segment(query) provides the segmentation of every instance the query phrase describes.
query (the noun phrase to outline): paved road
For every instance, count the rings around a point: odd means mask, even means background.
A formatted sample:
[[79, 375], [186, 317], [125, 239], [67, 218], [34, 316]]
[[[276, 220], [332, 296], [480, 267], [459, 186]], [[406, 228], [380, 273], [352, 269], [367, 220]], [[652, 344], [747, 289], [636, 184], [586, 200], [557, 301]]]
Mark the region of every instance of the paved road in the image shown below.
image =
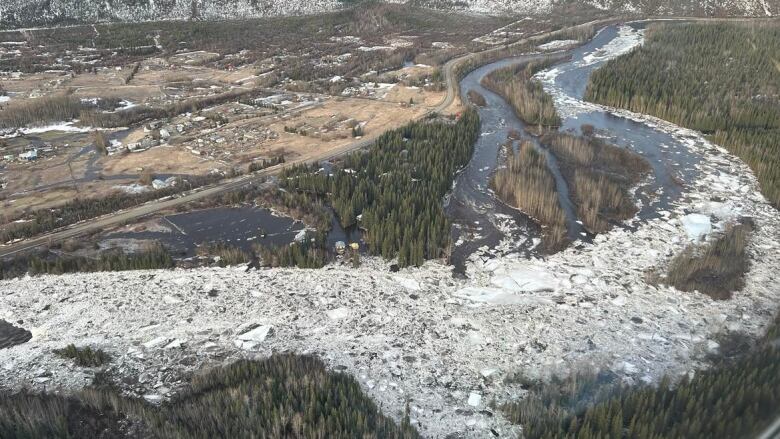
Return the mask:
[[[286, 163], [252, 174], [228, 180], [209, 186], [197, 189], [175, 197], [152, 201], [143, 205], [88, 220], [33, 238], [8, 245], [0, 246], [0, 257], [8, 256], [40, 246], [60, 242], [75, 237], [95, 232], [133, 221], [167, 209], [211, 196], [237, 189], [265, 177], [277, 174], [284, 168], [304, 163], [312, 163], [329, 160], [337, 157], [369, 146], [380, 134], [376, 134], [357, 141], [331, 151], [301, 160]], [[452, 105], [459, 94], [459, 83], [456, 74], [456, 67], [474, 57], [504, 50], [504, 45], [481, 52], [468, 54], [448, 61], [443, 68], [444, 77], [447, 84], [447, 94], [440, 104], [418, 117], [423, 118], [435, 112], [442, 112]], [[511, 44], [511, 46], [521, 45], [556, 36], [568, 31], [589, 26], [602, 26], [624, 20], [621, 18], [611, 17], [528, 37]], [[667, 18], [666, 19], [687, 19], [689, 18]]]

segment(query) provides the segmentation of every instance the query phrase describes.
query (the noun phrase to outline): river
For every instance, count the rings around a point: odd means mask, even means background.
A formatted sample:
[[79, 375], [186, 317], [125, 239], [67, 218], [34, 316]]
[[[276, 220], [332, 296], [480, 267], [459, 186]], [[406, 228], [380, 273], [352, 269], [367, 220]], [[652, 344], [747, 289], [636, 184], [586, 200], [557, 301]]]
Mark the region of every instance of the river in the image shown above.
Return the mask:
[[[447, 211], [454, 224], [453, 237], [456, 245], [450, 257], [457, 271], [462, 271], [467, 260], [480, 250], [497, 249], [494, 253], [505, 254], [517, 253], [520, 257], [538, 256], [540, 228], [526, 215], [501, 203], [489, 189], [489, 179], [499, 164], [498, 152], [511, 130], [519, 131], [523, 138], [530, 139], [546, 153], [550, 170], [555, 178], [560, 202], [566, 215], [570, 238], [575, 241], [592, 239], [582, 228], [568, 195], [568, 188], [560, 173], [554, 156], [542, 148], [517, 117], [510, 105], [499, 96], [483, 87], [480, 82], [489, 73], [506, 66], [525, 63], [551, 55], [529, 55], [503, 59], [476, 69], [460, 81], [462, 100], [468, 101], [467, 93], [472, 89], [484, 96], [487, 104], [478, 109], [481, 119], [481, 133], [471, 160], [458, 176], [447, 202]], [[607, 109], [582, 101], [591, 74], [609, 60], [628, 52], [644, 40], [644, 24], [636, 23], [629, 25], [615, 25], [604, 28], [589, 42], [567, 53], [571, 58], [537, 74], [546, 91], [554, 97], [556, 107], [563, 121], [560, 131], [579, 133], [581, 125], [590, 123], [595, 129], [596, 135], [616, 145], [628, 148], [646, 158], [652, 167], [652, 175], [634, 191], [641, 208], [635, 219], [626, 225], [663, 215], [670, 203], [679, 197], [683, 185], [695, 181], [697, 157], [689, 153], [685, 144], [650, 124], [611, 114]]]
[[[578, 133], [582, 124], [592, 124], [597, 135], [614, 144], [628, 148], [644, 156], [652, 166], [652, 176], [634, 190], [641, 209], [635, 219], [626, 223], [625, 227], [662, 215], [669, 206], [681, 193], [681, 184], [691, 183], [696, 177], [695, 166], [698, 160], [681, 141], [649, 124], [614, 115], [605, 109], [582, 101], [590, 75], [610, 59], [627, 52], [643, 40], [643, 24], [609, 26], [603, 29], [588, 43], [567, 52], [527, 55], [503, 59], [476, 69], [461, 80], [461, 99], [468, 101], [467, 93], [472, 89], [485, 97], [486, 105], [478, 108], [481, 120], [481, 133], [469, 163], [457, 176], [451, 192], [446, 201], [446, 211], [453, 223], [453, 248], [449, 257], [457, 272], [463, 273], [468, 260], [476, 255], [515, 254], [520, 257], [542, 256], [539, 250], [541, 229], [534, 221], [520, 211], [500, 202], [489, 189], [490, 177], [499, 165], [499, 150], [511, 131], [519, 132], [524, 139], [531, 140], [546, 156], [566, 218], [569, 236], [574, 247], [593, 238], [583, 229], [569, 196], [569, 189], [558, 168], [556, 158], [531, 135], [506, 101], [481, 85], [481, 79], [496, 69], [553, 56], [569, 55], [571, 57], [536, 75], [553, 98], [563, 122], [561, 131]], [[170, 216], [165, 219], [174, 233], [159, 233], [153, 232], [114, 234], [112, 238], [159, 239], [183, 254], [192, 255], [200, 242], [221, 241], [247, 249], [255, 242], [271, 245], [283, 245], [292, 241], [304, 226], [288, 218], [275, 216], [265, 209], [245, 207], [209, 209]], [[344, 231], [334, 219], [334, 227], [328, 237], [328, 244], [331, 249], [337, 241], [360, 241], [360, 234], [357, 230]]]

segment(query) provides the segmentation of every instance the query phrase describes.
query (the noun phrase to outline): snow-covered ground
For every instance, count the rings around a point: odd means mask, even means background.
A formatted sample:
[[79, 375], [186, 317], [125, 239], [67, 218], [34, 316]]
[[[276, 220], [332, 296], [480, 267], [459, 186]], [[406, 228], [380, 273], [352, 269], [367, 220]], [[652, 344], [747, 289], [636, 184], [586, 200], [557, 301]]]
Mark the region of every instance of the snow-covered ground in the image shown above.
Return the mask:
[[84, 133], [97, 130], [96, 128], [86, 127], [78, 127], [73, 124], [78, 121], [74, 121], [72, 122], [60, 122], [51, 124], [46, 126], [42, 126], [27, 128], [20, 128], [18, 131], [26, 135], [33, 134], [39, 134], [54, 131]]
[[579, 40], [555, 40], [547, 43], [542, 44], [538, 46], [538, 50], [546, 51], [557, 50], [573, 46], [579, 44]]
[[[174, 0], [166, 2], [139, 2], [131, 0], [115, 0], [110, 3], [98, 0], [84, 0], [76, 3], [71, 0], [4, 0], [0, 7], [0, 27], [54, 24], [72, 21], [81, 21], [91, 23], [99, 21], [123, 21], [128, 22], [156, 20], [189, 20], [193, 13], [193, 3], [189, 0]], [[654, 6], [639, 0], [627, 0], [616, 2], [601, 0], [579, 0], [580, 5], [610, 11], [656, 15], [700, 15], [703, 10], [721, 10], [738, 16], [770, 16], [777, 13], [778, 5], [776, 0], [744, 0], [686, 1], [661, 2]], [[344, 8], [346, 3], [338, 0], [204, 0], [197, 2], [197, 16], [205, 20], [242, 19], [273, 16], [316, 14]], [[554, 10], [554, 2], [550, 0], [464, 0], [456, 2], [442, 2], [438, 0], [416, 1], [416, 5], [490, 15], [547, 14]], [[385, 0], [389, 3], [408, 3], [410, 0]]]

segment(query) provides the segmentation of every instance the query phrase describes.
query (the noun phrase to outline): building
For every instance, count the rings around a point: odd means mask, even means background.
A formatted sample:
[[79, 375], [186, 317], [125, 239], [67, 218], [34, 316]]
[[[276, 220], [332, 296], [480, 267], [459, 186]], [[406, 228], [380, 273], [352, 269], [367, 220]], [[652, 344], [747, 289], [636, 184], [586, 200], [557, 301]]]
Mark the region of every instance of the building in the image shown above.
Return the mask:
[[37, 159], [38, 157], [38, 150], [36, 149], [32, 149], [19, 154], [19, 158], [22, 160], [32, 161]]

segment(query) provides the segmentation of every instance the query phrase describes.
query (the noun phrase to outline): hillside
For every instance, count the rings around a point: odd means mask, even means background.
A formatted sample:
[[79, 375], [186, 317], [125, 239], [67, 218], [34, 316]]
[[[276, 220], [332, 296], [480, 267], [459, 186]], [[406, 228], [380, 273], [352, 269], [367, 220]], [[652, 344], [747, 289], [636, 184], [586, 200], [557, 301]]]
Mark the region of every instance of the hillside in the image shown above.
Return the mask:
[[[4, 0], [0, 6], [0, 28], [15, 28], [27, 26], [56, 25], [103, 21], [118, 21], [133, 22], [137, 21], [202, 19], [207, 20], [253, 18], [284, 15], [297, 15], [317, 13], [342, 8], [358, 2], [359, 0], [118, 0], [85, 0], [78, 2], [67, 0]], [[623, 12], [637, 12], [661, 15], [742, 15], [759, 16], [774, 15], [780, 8], [780, 0], [717, 0], [713, 1], [693, 0], [571, 0], [390, 0], [391, 3], [401, 3], [447, 10], [457, 10], [489, 14], [540, 14], [553, 12], [556, 8], [576, 6]]]
[[338, 0], [290, 0], [284, 1], [262, 0], [194, 0], [87, 0], [76, 2], [69, 0], [6, 0], [0, 7], [0, 26], [9, 28], [29, 25], [68, 24], [82, 22], [109, 21], [125, 21], [129, 22], [159, 20], [184, 20], [194, 18], [212, 20], [216, 19], [249, 18], [284, 15], [297, 15], [320, 12], [335, 9], [343, 4]]

